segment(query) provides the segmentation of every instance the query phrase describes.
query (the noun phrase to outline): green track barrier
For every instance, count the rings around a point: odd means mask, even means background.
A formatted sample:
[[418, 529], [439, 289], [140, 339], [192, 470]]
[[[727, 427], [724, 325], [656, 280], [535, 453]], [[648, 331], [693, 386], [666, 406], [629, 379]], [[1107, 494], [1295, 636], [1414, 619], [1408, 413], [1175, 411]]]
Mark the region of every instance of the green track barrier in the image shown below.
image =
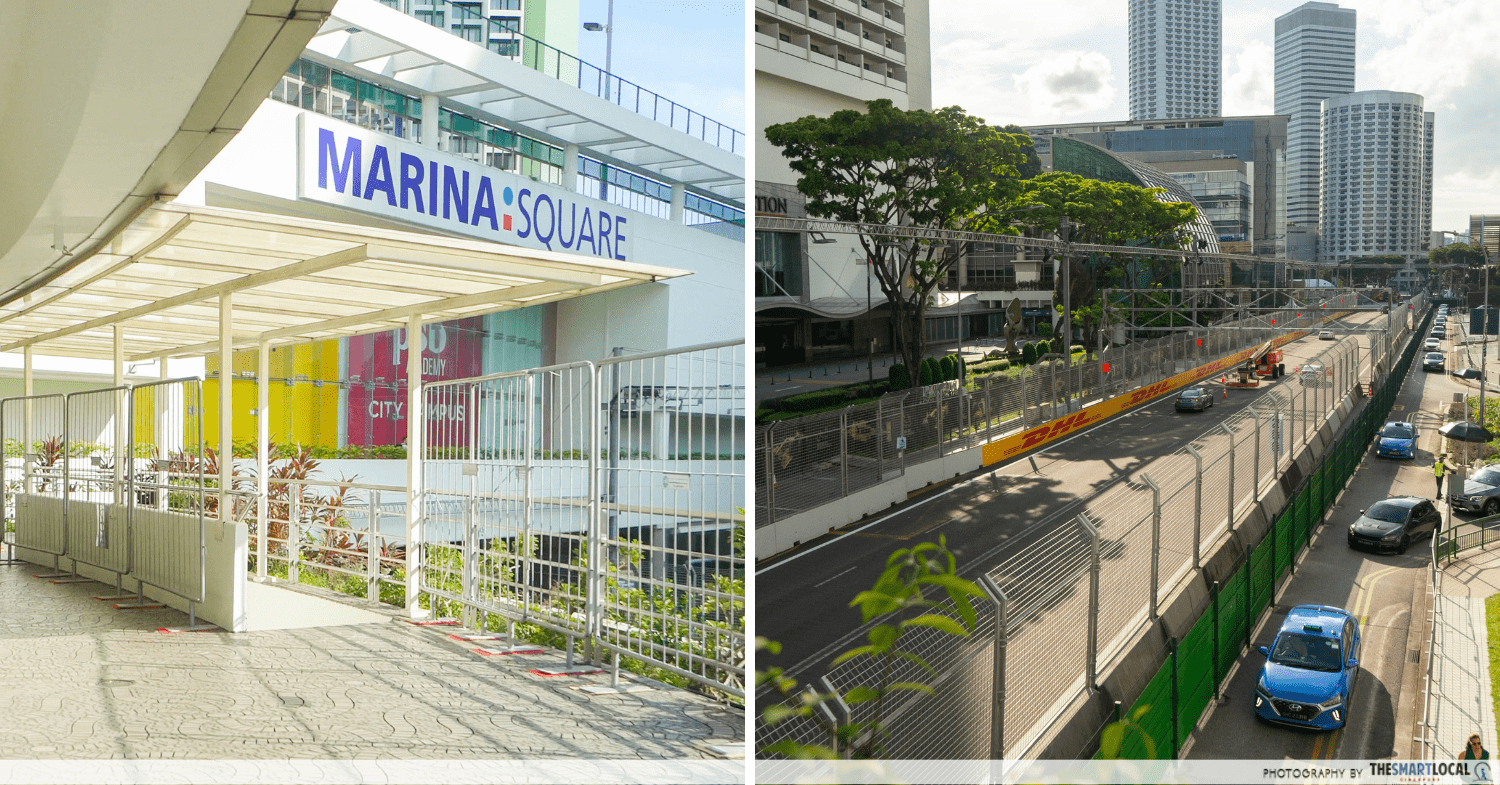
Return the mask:
[[[1323, 464], [1303, 483], [1260, 544], [1251, 548], [1244, 564], [1217, 592], [1182, 642], [1171, 647], [1162, 666], [1127, 714], [1132, 715], [1143, 706], [1151, 707], [1140, 720], [1141, 729], [1154, 741], [1156, 758], [1173, 759], [1200, 718], [1227, 673], [1247, 644], [1246, 630], [1274, 600], [1275, 587], [1334, 503], [1336, 496], [1352, 478], [1374, 437], [1387, 418], [1431, 319], [1430, 311], [1410, 340], [1386, 381], [1324, 460]], [[1122, 758], [1146, 759], [1146, 743], [1132, 732], [1121, 745]]]

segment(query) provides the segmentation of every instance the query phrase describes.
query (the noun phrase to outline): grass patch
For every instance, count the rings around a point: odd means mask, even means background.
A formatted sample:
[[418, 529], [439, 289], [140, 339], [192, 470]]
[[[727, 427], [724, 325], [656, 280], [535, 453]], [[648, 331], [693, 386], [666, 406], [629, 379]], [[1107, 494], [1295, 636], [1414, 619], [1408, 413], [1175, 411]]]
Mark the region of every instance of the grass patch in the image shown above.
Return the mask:
[[1491, 701], [1496, 714], [1500, 717], [1500, 693], [1496, 689], [1496, 685], [1500, 685], [1500, 592], [1487, 598], [1485, 602], [1486, 624], [1488, 633], [1489, 667], [1492, 689]]

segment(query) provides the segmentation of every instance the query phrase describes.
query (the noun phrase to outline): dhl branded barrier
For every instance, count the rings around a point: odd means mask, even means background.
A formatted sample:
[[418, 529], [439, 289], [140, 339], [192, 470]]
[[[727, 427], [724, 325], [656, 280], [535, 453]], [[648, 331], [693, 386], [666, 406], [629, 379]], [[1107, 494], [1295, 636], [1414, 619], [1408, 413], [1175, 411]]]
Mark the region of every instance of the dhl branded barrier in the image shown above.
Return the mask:
[[[984, 445], [981, 464], [987, 466], [1016, 456], [1028, 450], [1043, 445], [1095, 423], [1126, 411], [1175, 389], [1232, 369], [1249, 359], [1256, 349], [1251, 348], [1184, 372], [1124, 395], [1099, 402], [1069, 416]], [[1308, 335], [1310, 331], [1296, 331], [1273, 340], [1274, 345], [1279, 347]]]

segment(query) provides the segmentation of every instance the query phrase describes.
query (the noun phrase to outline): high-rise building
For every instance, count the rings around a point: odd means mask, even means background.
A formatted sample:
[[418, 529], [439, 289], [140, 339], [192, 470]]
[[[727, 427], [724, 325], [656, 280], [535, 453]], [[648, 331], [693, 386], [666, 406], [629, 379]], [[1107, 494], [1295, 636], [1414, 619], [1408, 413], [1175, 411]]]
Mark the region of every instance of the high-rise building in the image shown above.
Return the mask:
[[1308, 2], [1275, 19], [1275, 112], [1288, 117], [1287, 245], [1290, 258], [1310, 261], [1316, 258], [1320, 191], [1320, 125], [1323, 99], [1355, 92], [1356, 12], [1331, 3]]
[[1485, 215], [1475, 214], [1470, 216], [1470, 221], [1468, 238], [1471, 243], [1481, 244], [1492, 261], [1500, 258], [1500, 215], [1494, 214]]
[[1433, 113], [1423, 111], [1422, 95], [1373, 89], [1329, 98], [1322, 102], [1321, 147], [1321, 190], [1319, 263], [1337, 263], [1368, 256], [1395, 255], [1412, 260], [1426, 259], [1431, 228]]
[[[867, 100], [890, 99], [898, 109], [932, 109], [928, 0], [779, 0], [755, 4], [756, 153], [755, 207], [758, 215], [806, 218], [805, 199], [796, 189], [797, 177], [777, 148], [765, 141], [764, 128], [810, 115], [825, 116], [840, 110], [865, 110]], [[877, 284], [872, 297], [865, 296], [870, 283], [856, 239], [834, 236], [813, 246], [805, 233], [757, 231], [755, 276], [757, 363], [782, 366], [823, 357], [857, 355], [890, 350], [890, 331]]]
[[1222, 53], [1220, 0], [1129, 0], [1129, 37], [1130, 118], [1135, 121], [1192, 117], [1213, 117], [1221, 114], [1221, 91], [1220, 80]]
[[557, 60], [555, 54], [541, 51], [548, 47], [577, 58], [580, 25], [579, 0], [378, 0], [383, 4], [401, 11], [431, 25], [443, 28], [471, 42], [482, 44], [496, 53], [531, 62]]

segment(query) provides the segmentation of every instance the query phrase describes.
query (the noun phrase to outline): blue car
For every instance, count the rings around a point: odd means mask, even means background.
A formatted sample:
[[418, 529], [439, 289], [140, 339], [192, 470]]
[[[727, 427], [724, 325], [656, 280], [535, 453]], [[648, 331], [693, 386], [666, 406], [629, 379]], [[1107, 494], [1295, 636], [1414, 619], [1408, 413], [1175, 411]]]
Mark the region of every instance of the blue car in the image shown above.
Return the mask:
[[1267, 722], [1320, 730], [1333, 730], [1344, 726], [1358, 671], [1358, 657], [1361, 638], [1358, 622], [1347, 610], [1327, 606], [1303, 605], [1292, 608], [1271, 647], [1259, 647], [1260, 653], [1268, 657], [1255, 686], [1253, 703], [1257, 717]]
[[1411, 423], [1395, 421], [1386, 423], [1379, 433], [1377, 439], [1377, 455], [1381, 457], [1402, 458], [1411, 459], [1415, 454], [1415, 446], [1418, 433], [1415, 427]]

